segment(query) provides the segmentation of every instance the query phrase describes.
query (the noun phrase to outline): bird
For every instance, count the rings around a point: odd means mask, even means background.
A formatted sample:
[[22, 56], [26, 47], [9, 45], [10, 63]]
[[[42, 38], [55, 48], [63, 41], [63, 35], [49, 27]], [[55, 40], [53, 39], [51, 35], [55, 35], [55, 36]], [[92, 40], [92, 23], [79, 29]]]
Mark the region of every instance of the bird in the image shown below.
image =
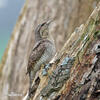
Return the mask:
[[35, 30], [35, 45], [34, 45], [29, 57], [28, 62], [27, 70], [27, 74], [29, 74], [29, 78], [30, 82], [29, 91], [30, 92], [32, 87], [32, 83], [34, 79], [37, 72], [41, 69], [41, 65], [45, 65], [44, 66], [49, 63], [51, 59], [52, 59], [56, 52], [56, 49], [53, 37], [52, 36], [49, 32], [49, 26], [52, 21], [53, 20], [48, 20], [50, 21], [46, 21], [41, 24], [38, 25]]

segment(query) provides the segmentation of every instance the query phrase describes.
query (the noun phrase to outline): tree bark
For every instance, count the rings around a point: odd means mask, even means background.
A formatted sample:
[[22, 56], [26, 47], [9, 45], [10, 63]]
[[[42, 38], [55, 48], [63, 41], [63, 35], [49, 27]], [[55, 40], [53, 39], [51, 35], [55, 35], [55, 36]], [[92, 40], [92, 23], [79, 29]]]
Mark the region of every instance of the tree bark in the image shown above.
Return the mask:
[[[100, 98], [100, 2], [88, 19], [86, 23], [87, 24], [82, 25], [74, 31], [68, 41], [67, 41], [62, 49], [54, 59], [54, 64], [50, 67], [52, 68], [48, 71], [48, 75], [44, 77], [44, 76], [41, 75], [37, 77], [40, 78], [40, 80], [37, 87], [35, 83], [36, 82], [39, 80], [33, 82], [33, 91], [35, 86], [36, 89], [37, 90], [32, 92], [33, 96], [32, 97], [31, 96], [32, 100], [99, 100]], [[22, 100], [29, 100], [26, 95], [26, 97]], [[39, 72], [42, 73], [42, 71]]]
[[[93, 9], [93, 8], [97, 2], [97, 0], [89, 0], [91, 1], [83, 0], [44, 0], [44, 2], [41, 0], [26, 0], [26, 2], [23, 8], [20, 16], [17, 22], [13, 32], [7, 48], [3, 57], [2, 61], [0, 65], [0, 94], [1, 100], [20, 100], [24, 99], [25, 100], [27, 98], [26, 94], [28, 90], [29, 84], [28, 76], [25, 75], [28, 58], [31, 50], [34, 44], [34, 30], [37, 25], [45, 20], [51, 19], [55, 19], [54, 23], [50, 26], [50, 31], [53, 35], [55, 39], [57, 50], [58, 51], [59, 51], [53, 60], [54, 65], [53, 63], [52, 65], [48, 71], [48, 76], [44, 76], [40, 73], [42, 73], [42, 69], [38, 72], [39, 74], [37, 80], [33, 82], [33, 90], [34, 90], [32, 99], [35, 100], [91, 100], [98, 100], [100, 91], [100, 35], [100, 3], [94, 10], [91, 15], [90, 14]], [[77, 27], [81, 24], [83, 25], [79, 27]], [[85, 22], [87, 23], [83, 24], [81, 23]], [[90, 16], [88, 19], [89, 14]], [[73, 33], [74, 28], [75, 30]], [[59, 49], [62, 48], [61, 50]]]

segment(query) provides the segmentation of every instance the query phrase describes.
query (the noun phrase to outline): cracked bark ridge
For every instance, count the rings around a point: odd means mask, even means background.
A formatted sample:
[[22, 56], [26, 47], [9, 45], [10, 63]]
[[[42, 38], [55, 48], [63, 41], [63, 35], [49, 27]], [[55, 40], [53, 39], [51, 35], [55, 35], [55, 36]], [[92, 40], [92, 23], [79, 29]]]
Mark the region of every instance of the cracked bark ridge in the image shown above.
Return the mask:
[[41, 92], [41, 96], [46, 97], [44, 96], [48, 96], [52, 93], [56, 91], [59, 91], [63, 85], [70, 76], [70, 71], [72, 66], [74, 62], [74, 58], [72, 58], [66, 57], [62, 63], [62, 64], [57, 67], [52, 73], [53, 74], [49, 76], [48, 85], [44, 88], [43, 89]]
[[[100, 91], [97, 90], [100, 90], [100, 50], [99, 52], [100, 48], [98, 48], [100, 44], [100, 40], [96, 41], [93, 41], [90, 45], [94, 47], [91, 47], [93, 48], [93, 49], [91, 49], [89, 47], [90, 53], [91, 51], [92, 52], [92, 53], [91, 55], [94, 55], [94, 58], [92, 59], [92, 63], [87, 66], [88, 67], [89, 67], [87, 71], [88, 72], [85, 72], [80, 83], [80, 87], [75, 88], [79, 90], [77, 92], [73, 92], [75, 93], [73, 97], [73, 100], [99, 100], [100, 98], [100, 94], [99, 96]], [[96, 48], [94, 52], [93, 53], [92, 51], [93, 51], [94, 48], [95, 48]], [[68, 98], [68, 96], [65, 97]], [[95, 52], [95, 56], [94, 54]]]
[[[54, 98], [55, 96], [54, 100], [58, 99], [59, 100], [96, 100], [100, 99], [99, 93], [100, 87], [100, 78], [99, 80], [100, 74], [100, 40], [100, 31], [99, 33], [100, 28], [98, 28], [100, 25], [100, 3], [95, 10], [93, 12], [89, 18], [85, 26], [84, 27], [82, 32], [83, 34], [81, 35], [76, 43], [74, 43], [74, 48], [73, 45], [70, 49], [72, 50], [70, 50], [68, 54], [75, 55], [75, 62], [72, 69], [71, 70], [71, 77], [69, 77], [66, 81], [66, 89], [62, 90], [64, 91], [60, 93], [60, 96], [58, 91], [58, 97], [56, 93], [54, 94], [53, 92], [55, 91], [50, 91], [52, 92], [51, 94]], [[47, 86], [48, 86], [45, 90], [43, 95], [46, 96], [45, 93], [49, 94], [48, 90], [53, 87], [51, 86], [49, 86], [49, 81]], [[64, 82], [63, 84], [60, 88], [65, 85], [64, 84]], [[51, 97], [48, 94], [49, 98]], [[74, 49], [71, 49], [72, 47]], [[67, 82], [68, 81], [69, 79], [69, 82]], [[50, 100], [52, 100], [51, 98]]]
[[[44, 2], [41, 1], [43, 0], [26, 0], [26, 1], [25, 5], [17, 22], [16, 27], [15, 27], [10, 41], [7, 49], [3, 57], [2, 63], [0, 65], [0, 99], [3, 100], [21, 100], [25, 95], [26, 98], [23, 99], [23, 100], [27, 100], [27, 96], [26, 93], [28, 89], [28, 80], [24, 73], [26, 72], [25, 68], [27, 64], [29, 54], [33, 46], [34, 42], [34, 35], [33, 37], [35, 25], [36, 26], [40, 23], [49, 18], [55, 18], [55, 22], [51, 25], [50, 32], [53, 33], [58, 50], [62, 48], [62, 49], [57, 55], [58, 63], [67, 56], [68, 53], [69, 57], [69, 58], [74, 57], [75, 57], [75, 61], [70, 71], [70, 78], [68, 75], [68, 79], [64, 80], [64, 84], [59, 88], [55, 91], [49, 93], [51, 94], [47, 98], [43, 97], [42, 99], [40, 92], [41, 91], [42, 91], [44, 87], [48, 85], [48, 75], [42, 77], [40, 74], [39, 76], [40, 80], [34, 81], [33, 88], [33, 95], [31, 100], [73, 100], [76, 96], [76, 100], [87, 99], [94, 100], [98, 100], [100, 92], [100, 81], [99, 77], [100, 77], [98, 70], [100, 69], [99, 58], [99, 47], [97, 41], [100, 40], [100, 4], [97, 6], [91, 15], [90, 14], [96, 5], [97, 1], [99, 2], [99, 0], [48, 0], [44, 0]], [[10, 96], [4, 94], [10, 94], [10, 91], [18, 92], [23, 94], [23, 96]], [[56, 64], [54, 64], [49, 70], [51, 76], [53, 75], [52, 72], [57, 68], [55, 67], [60, 67], [61, 63], [60, 65]], [[81, 23], [85, 23], [86, 24], [82, 24], [79, 28], [74, 28], [76, 27], [80, 25]], [[65, 42], [65, 44], [63, 48], [62, 47]], [[91, 16], [88, 18], [89, 14]], [[74, 29], [76, 30], [73, 32]], [[67, 40], [66, 42], [64, 41]]]
[[[33, 100], [49, 100], [47, 99], [54, 100], [98, 100], [99, 96], [99, 84], [100, 78], [99, 80], [100, 72], [100, 61], [99, 57], [100, 51], [100, 31], [99, 33], [100, 27], [99, 29], [100, 23], [100, 2], [96, 8], [95, 8], [93, 12], [90, 16], [86, 23], [87, 24], [82, 25], [73, 32], [71, 36], [67, 41], [62, 49], [57, 56], [58, 63], [52, 66], [49, 70], [51, 70], [51, 74], [49, 74], [49, 78], [45, 76], [46, 77], [40, 77], [41, 81], [33, 98]], [[45, 84], [44, 87], [41, 87], [41, 83], [43, 86], [43, 82]]]

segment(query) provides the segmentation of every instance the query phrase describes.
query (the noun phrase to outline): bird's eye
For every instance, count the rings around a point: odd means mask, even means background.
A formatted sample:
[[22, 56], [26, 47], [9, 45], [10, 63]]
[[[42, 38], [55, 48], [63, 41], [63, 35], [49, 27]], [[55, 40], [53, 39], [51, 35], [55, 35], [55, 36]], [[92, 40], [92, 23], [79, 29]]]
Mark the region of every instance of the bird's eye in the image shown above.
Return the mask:
[[40, 25], [43, 26], [47, 23], [45, 22]]

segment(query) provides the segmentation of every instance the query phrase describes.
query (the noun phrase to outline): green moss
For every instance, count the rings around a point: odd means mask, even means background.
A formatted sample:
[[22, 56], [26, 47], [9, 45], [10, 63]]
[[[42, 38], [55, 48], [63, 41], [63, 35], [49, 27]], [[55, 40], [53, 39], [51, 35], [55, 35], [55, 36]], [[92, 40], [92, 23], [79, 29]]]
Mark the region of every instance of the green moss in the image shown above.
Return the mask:
[[76, 59], [80, 59], [78, 60], [82, 61], [82, 56], [83, 56], [85, 52], [88, 47], [89, 43], [92, 41], [95, 30], [95, 25], [96, 27], [95, 23], [96, 21], [92, 18], [91, 18], [89, 23], [85, 25], [87, 26], [84, 27], [86, 27], [83, 34], [79, 40], [78, 43], [79, 41], [79, 45], [81, 45], [78, 51]]
[[96, 40], [99, 35], [100, 37], [100, 30], [99, 30], [95, 32], [93, 36]]
[[100, 24], [100, 19], [98, 17], [95, 23], [95, 25], [96, 25]]

